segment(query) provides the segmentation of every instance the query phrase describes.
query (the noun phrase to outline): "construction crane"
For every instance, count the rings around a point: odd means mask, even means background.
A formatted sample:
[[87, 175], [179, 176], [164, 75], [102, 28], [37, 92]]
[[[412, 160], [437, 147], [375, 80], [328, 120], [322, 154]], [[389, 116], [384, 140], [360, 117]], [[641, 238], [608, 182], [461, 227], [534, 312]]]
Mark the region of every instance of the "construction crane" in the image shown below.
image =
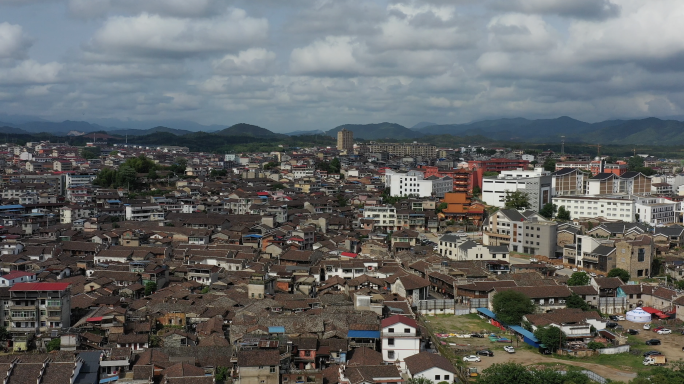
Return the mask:
[[602, 146], [601, 144], [597, 144], [595, 145], [587, 145], [585, 146], [592, 147], [596, 147], [597, 149], [597, 156], [600, 157], [600, 150]]

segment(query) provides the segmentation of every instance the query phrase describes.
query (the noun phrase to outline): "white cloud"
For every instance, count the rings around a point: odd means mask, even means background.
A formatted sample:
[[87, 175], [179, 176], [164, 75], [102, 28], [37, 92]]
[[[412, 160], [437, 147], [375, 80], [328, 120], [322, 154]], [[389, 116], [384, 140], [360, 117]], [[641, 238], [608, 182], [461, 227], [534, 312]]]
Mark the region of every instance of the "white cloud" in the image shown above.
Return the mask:
[[194, 18], [195, 17], [208, 17], [224, 11], [227, 6], [226, 2], [219, 0], [105, 0], [69, 0], [69, 10], [72, 15], [83, 18], [90, 18], [101, 17], [113, 12], [120, 12], [134, 14], [145, 12], [165, 16]]
[[241, 52], [237, 55], [227, 55], [220, 59], [213, 62], [214, 71], [218, 74], [227, 75], [251, 75], [262, 74], [275, 64], [276, 57], [275, 53], [262, 48], [251, 48]]
[[0, 59], [21, 59], [26, 57], [27, 51], [31, 46], [33, 41], [23, 31], [22, 26], [10, 24], [6, 22], [0, 23]]
[[316, 74], [336, 76], [339, 75], [351, 75], [358, 74], [361, 69], [356, 60], [354, 51], [360, 49], [359, 43], [355, 42], [349, 37], [333, 37], [329, 36], [324, 39], [315, 41], [314, 43], [302, 48], [296, 48], [292, 51], [290, 59], [290, 71], [295, 74]]
[[20, 85], [31, 84], [45, 84], [56, 83], [60, 81], [60, 73], [63, 68], [63, 64], [54, 62], [41, 64], [33, 60], [27, 60], [19, 63], [16, 67], [0, 70], [0, 84]]
[[119, 56], [138, 58], [172, 58], [179, 59], [233, 51], [266, 41], [268, 31], [268, 20], [249, 17], [244, 10], [234, 9], [229, 12], [211, 19], [192, 19], [168, 17], [145, 13], [132, 17], [115, 16], [108, 19], [86, 46], [87, 51], [113, 58]]
[[534, 51], [547, 50], [554, 47], [559, 40], [556, 32], [546, 23], [542, 17], [535, 15], [510, 14], [499, 16], [495, 16], [488, 25], [489, 35], [489, 41], [493, 48], [508, 51]]

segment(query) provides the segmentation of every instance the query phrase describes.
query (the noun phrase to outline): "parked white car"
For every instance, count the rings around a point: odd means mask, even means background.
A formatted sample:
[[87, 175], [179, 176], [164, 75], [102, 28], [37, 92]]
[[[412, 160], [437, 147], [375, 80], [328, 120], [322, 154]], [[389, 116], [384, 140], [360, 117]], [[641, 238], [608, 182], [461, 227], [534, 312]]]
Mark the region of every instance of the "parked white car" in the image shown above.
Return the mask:
[[463, 359], [464, 362], [481, 362], [481, 358], [475, 355], [471, 355], [469, 356], [464, 356]]
[[618, 321], [624, 321], [626, 320], [624, 316], [620, 315], [618, 315], [616, 316]]
[[660, 329], [662, 330], [658, 330], [657, 333], [661, 335], [670, 334], [672, 333], [672, 330], [668, 329]]
[[504, 350], [509, 353], [515, 353], [515, 349], [511, 346], [504, 346]]
[[651, 325], [649, 324], [645, 324], [643, 327], [644, 330], [650, 330]]

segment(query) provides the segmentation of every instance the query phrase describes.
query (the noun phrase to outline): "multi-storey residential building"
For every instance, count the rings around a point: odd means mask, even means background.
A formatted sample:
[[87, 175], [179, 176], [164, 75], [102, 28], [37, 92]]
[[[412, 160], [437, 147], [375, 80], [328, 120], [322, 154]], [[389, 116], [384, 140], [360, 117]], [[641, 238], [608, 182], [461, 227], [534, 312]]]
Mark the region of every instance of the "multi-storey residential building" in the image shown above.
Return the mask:
[[552, 174], [552, 196], [567, 196], [584, 195], [585, 173], [575, 168], [562, 168]]
[[634, 199], [636, 212], [635, 217], [638, 221], [654, 226], [664, 224], [670, 224], [678, 222], [677, 212], [681, 211], [681, 202], [672, 201], [664, 198], [660, 198], [645, 196], [635, 196]]
[[407, 156], [414, 157], [419, 156], [429, 158], [434, 158], [436, 155], [437, 147], [433, 145], [425, 143], [380, 143], [372, 142], [367, 146], [367, 150], [371, 153], [380, 153], [385, 152], [395, 156]]
[[608, 271], [613, 268], [620, 268], [629, 272], [631, 277], [642, 278], [651, 276], [651, 266], [655, 256], [656, 248], [655, 244], [650, 236], [643, 235], [633, 239], [623, 239], [615, 244], [616, 251], [614, 265], [612, 263], [606, 266]]
[[484, 172], [498, 172], [515, 170], [520, 168], [527, 169], [529, 162], [525, 160], [517, 160], [501, 158], [493, 158], [489, 160], [478, 160], [468, 161], [468, 168], [472, 170], [475, 169], [480, 169]]
[[164, 212], [160, 205], [156, 204], [139, 204], [137, 205], [127, 205], [125, 208], [125, 216], [126, 220], [137, 221], [160, 221], [164, 220]]
[[635, 206], [634, 201], [629, 199], [626, 195], [603, 195], [601, 196], [561, 196], [553, 198], [553, 203], [559, 207], [564, 207], [570, 214], [572, 218], [592, 218], [603, 217], [607, 219], [627, 221], [634, 221], [635, 217]]
[[341, 151], [347, 151], [348, 154], [353, 151], [353, 132], [343, 128], [342, 130], [338, 131], [337, 136], [337, 149]]
[[68, 283], [30, 282], [32, 283], [16, 283], [9, 289], [10, 295], [9, 309], [10, 313], [8, 330], [12, 333], [22, 334], [43, 332], [53, 328], [57, 329], [69, 327], [71, 311], [70, 302], [71, 295]]
[[453, 191], [453, 180], [448, 177], [440, 178], [433, 176], [424, 179], [424, 174], [420, 171], [410, 171], [406, 173], [395, 172], [388, 169], [385, 173], [385, 185], [390, 188], [390, 194], [393, 196], [407, 196], [430, 197], [430, 196], [443, 197], [445, 193]]
[[439, 178], [447, 177], [452, 178], [454, 186], [453, 191], [472, 192], [474, 185], [475, 172], [467, 170], [463, 168], [455, 169], [441, 169], [436, 166], [422, 166], [419, 168], [423, 173], [425, 178], [432, 176], [441, 177]]
[[386, 364], [394, 364], [399, 363], [401, 369], [405, 369], [405, 365], [404, 358], [420, 353], [420, 337], [418, 324], [412, 319], [405, 316], [397, 315], [381, 320], [381, 344], [383, 360]]
[[365, 207], [364, 212], [364, 219], [373, 219], [373, 227], [381, 230], [384, 232], [396, 230], [400, 230], [401, 226], [397, 222], [396, 208], [388, 205], [388, 206]]
[[546, 220], [535, 212], [531, 211], [521, 212], [509, 209], [503, 209], [488, 217], [483, 226], [483, 244], [495, 246], [506, 246], [511, 251], [554, 257], [556, 253], [557, 223]]
[[636, 194], [651, 194], [651, 179], [639, 172], [627, 172], [619, 176], [612, 173], [600, 173], [587, 180], [586, 193], [590, 195], [621, 194], [631, 195]]
[[538, 211], [546, 204], [551, 201], [552, 189], [552, 176], [538, 172], [534, 172], [523, 174], [524, 171], [515, 171], [507, 173], [503, 173], [496, 177], [487, 177], [482, 179], [482, 199], [486, 204], [499, 207], [504, 207], [506, 194], [509, 193], [519, 191], [526, 193], [529, 199], [531, 209]]

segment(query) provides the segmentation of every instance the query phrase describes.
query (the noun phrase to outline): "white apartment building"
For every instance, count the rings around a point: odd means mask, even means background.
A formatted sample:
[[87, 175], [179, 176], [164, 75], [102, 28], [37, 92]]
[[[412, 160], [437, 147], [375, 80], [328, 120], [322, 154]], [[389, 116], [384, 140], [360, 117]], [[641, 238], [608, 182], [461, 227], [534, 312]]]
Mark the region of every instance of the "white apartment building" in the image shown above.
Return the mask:
[[395, 315], [381, 321], [381, 344], [383, 360], [386, 364], [394, 364], [398, 362], [402, 370], [406, 369], [404, 359], [410, 356], [417, 355], [420, 351], [420, 337], [418, 333], [418, 325], [414, 320], [405, 316]]
[[547, 203], [551, 202], [552, 192], [552, 178], [549, 173], [538, 168], [533, 171], [525, 171], [521, 169], [513, 171], [504, 171], [496, 177], [487, 177], [483, 178], [482, 194], [482, 199], [486, 204], [502, 208], [505, 206], [505, 197], [507, 192], [512, 192], [521, 191], [528, 194], [532, 210], [538, 211]]
[[644, 196], [634, 196], [635, 208], [635, 217], [638, 217], [638, 221], [654, 226], [679, 222], [678, 216], [681, 211], [681, 203], [672, 201], [664, 198], [659, 198]]
[[142, 204], [138, 205], [125, 205], [125, 216], [126, 220], [135, 221], [159, 221], [164, 220], [164, 212], [160, 205], [154, 204]]
[[634, 201], [630, 200], [626, 195], [601, 195], [597, 196], [561, 196], [553, 198], [553, 203], [559, 207], [564, 207], [570, 214], [571, 218], [594, 218], [601, 217], [612, 220], [618, 220], [630, 222], [635, 221], [635, 208]]
[[[533, 211], [520, 212], [512, 209], [502, 209], [487, 218], [482, 228], [483, 232], [482, 244], [493, 246], [506, 246], [509, 251], [525, 253], [550, 257], [555, 257], [557, 244], [557, 222], [548, 221]], [[494, 253], [499, 254], [499, 250]]]
[[378, 228], [384, 232], [396, 230], [401, 230], [401, 225], [398, 224], [396, 212], [396, 208], [392, 206], [377, 206], [373, 207], [364, 207], [364, 219], [372, 219], [374, 228]]
[[425, 178], [422, 172], [413, 170], [406, 173], [395, 172], [391, 170], [387, 170], [385, 174], [385, 183], [386, 187], [390, 188], [390, 192], [391, 196], [406, 196], [431, 197], [429, 196], [443, 197], [445, 193], [453, 191], [453, 179], [448, 177], [440, 178], [433, 176]]
[[315, 169], [313, 166], [305, 165], [297, 165], [292, 167], [292, 174], [294, 179], [297, 179], [310, 177], [314, 177]]

